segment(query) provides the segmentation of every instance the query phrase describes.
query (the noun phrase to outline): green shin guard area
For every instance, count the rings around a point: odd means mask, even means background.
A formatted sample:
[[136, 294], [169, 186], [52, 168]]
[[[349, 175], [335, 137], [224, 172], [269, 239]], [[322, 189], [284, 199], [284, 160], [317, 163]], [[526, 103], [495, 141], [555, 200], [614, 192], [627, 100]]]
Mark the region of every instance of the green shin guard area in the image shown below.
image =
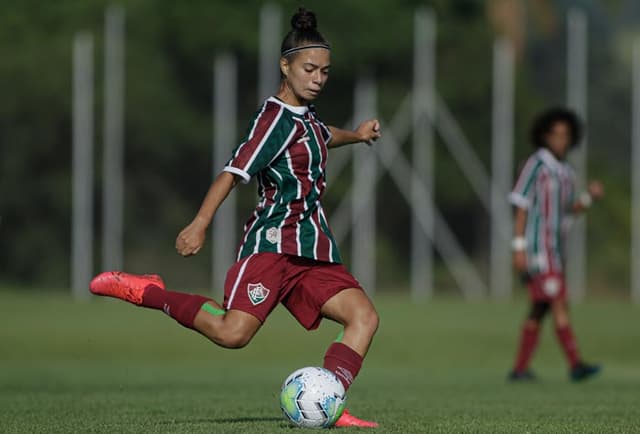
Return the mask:
[[201, 310], [203, 310], [214, 316], [218, 316], [225, 315], [226, 313], [227, 312], [223, 309], [216, 308], [207, 303], [206, 303], [202, 305]]

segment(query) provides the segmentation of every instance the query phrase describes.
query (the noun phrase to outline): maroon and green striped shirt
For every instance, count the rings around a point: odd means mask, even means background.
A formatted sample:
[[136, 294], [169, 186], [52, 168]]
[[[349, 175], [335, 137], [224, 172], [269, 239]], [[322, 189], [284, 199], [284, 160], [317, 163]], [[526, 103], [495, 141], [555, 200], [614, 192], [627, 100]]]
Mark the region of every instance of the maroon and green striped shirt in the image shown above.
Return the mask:
[[253, 177], [257, 177], [259, 200], [258, 205], [244, 227], [244, 233], [238, 254], [238, 260], [253, 253], [269, 252], [293, 255], [327, 262], [340, 263], [341, 258], [320, 201], [326, 188], [325, 173], [328, 144], [331, 138], [329, 130], [317, 117], [313, 107], [288, 105], [273, 96], [264, 102], [252, 121], [247, 137], [234, 151], [224, 170], [240, 176], [246, 184]]
[[532, 274], [552, 272], [563, 272], [564, 267], [565, 237], [572, 219], [571, 210], [574, 202], [575, 176], [573, 170], [567, 162], [557, 160], [547, 148], [539, 148], [526, 162], [510, 195], [511, 203], [528, 211], [525, 236], [527, 240], [527, 253], [529, 270]]

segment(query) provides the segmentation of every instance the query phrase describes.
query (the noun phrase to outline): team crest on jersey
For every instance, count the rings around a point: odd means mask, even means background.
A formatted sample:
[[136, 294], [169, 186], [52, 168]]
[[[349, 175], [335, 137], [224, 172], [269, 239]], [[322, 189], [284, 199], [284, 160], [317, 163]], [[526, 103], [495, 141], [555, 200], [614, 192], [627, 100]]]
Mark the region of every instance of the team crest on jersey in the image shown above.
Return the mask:
[[266, 240], [273, 244], [279, 243], [281, 239], [281, 233], [279, 229], [275, 227], [272, 227], [266, 230]]
[[260, 283], [255, 284], [249, 283], [247, 287], [248, 296], [250, 300], [254, 306], [259, 304], [266, 300], [270, 292], [270, 290], [265, 287]]

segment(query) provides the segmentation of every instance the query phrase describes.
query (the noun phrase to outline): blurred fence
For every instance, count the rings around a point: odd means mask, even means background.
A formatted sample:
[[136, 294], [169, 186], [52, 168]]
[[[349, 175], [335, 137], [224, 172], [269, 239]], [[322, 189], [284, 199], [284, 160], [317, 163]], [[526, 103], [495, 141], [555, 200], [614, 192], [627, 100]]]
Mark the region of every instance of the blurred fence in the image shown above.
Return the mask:
[[[516, 93], [514, 54], [509, 39], [497, 38], [489, 56], [493, 56], [492, 109], [485, 112], [492, 124], [491, 168], [485, 167], [472, 140], [467, 138], [455, 115], [455, 107], [450, 108], [437, 91], [437, 19], [430, 9], [418, 8], [414, 16], [413, 81], [391, 119], [382, 119], [383, 137], [373, 149], [354, 147], [350, 153], [332, 152], [329, 183], [342, 173], [350, 170], [353, 182], [329, 219], [341, 246], [351, 237], [351, 269], [366, 288], [374, 293], [376, 286], [376, 221], [377, 183], [386, 175], [393, 181], [411, 211], [409, 263], [411, 295], [416, 300], [427, 299], [434, 293], [433, 251], [437, 252], [450, 272], [460, 291], [467, 298], [508, 297], [513, 287], [509, 241], [511, 236], [511, 211], [506, 198], [513, 181], [514, 165], [514, 100]], [[103, 244], [102, 267], [106, 269], [126, 267], [123, 244], [123, 121], [125, 117], [122, 101], [126, 78], [122, 76], [125, 45], [125, 10], [111, 7], [105, 14], [105, 128], [103, 140]], [[92, 104], [92, 35], [79, 33], [74, 43], [74, 168], [72, 284], [75, 294], [84, 294], [92, 270], [93, 200], [90, 186], [93, 181]], [[470, 184], [491, 221], [489, 273], [479, 270], [460, 244], [434, 200], [434, 147], [438, 139], [443, 143]], [[236, 138], [237, 84], [236, 58], [231, 51], [217, 54], [213, 62], [213, 144], [212, 155], [214, 174], [219, 171]], [[587, 120], [588, 22], [582, 10], [572, 9], [567, 16], [566, 103]], [[267, 3], [260, 11], [260, 59], [256, 93], [260, 99], [274, 92], [277, 86], [279, 38], [284, 34], [282, 8]], [[235, 200], [231, 197], [213, 221], [213, 240], [212, 287], [222, 289], [224, 271], [233, 263], [236, 238], [229, 228], [237, 219]], [[574, 300], [582, 299], [588, 286], [585, 276], [586, 256], [586, 219], [582, 218], [571, 236], [569, 273], [571, 295]], [[361, 75], [354, 86], [352, 127], [367, 117], [377, 116], [377, 84], [374, 75]], [[635, 170], [633, 180], [632, 292], [634, 300], [640, 300], [640, 205], [640, 179]], [[633, 137], [635, 165], [640, 145], [639, 123], [640, 51], [636, 49], [634, 66]], [[573, 161], [583, 186], [587, 175], [586, 139]], [[401, 145], [411, 140], [411, 156], [406, 156]]]

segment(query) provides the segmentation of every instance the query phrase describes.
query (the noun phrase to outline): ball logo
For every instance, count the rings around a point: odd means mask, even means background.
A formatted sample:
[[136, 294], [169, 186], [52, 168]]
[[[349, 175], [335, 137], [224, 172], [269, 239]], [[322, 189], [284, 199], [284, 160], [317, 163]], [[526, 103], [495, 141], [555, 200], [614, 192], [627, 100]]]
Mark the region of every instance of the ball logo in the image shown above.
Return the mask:
[[270, 292], [270, 290], [266, 288], [260, 283], [255, 284], [249, 283], [247, 287], [247, 291], [249, 298], [251, 302], [254, 306], [259, 304], [266, 300]]

